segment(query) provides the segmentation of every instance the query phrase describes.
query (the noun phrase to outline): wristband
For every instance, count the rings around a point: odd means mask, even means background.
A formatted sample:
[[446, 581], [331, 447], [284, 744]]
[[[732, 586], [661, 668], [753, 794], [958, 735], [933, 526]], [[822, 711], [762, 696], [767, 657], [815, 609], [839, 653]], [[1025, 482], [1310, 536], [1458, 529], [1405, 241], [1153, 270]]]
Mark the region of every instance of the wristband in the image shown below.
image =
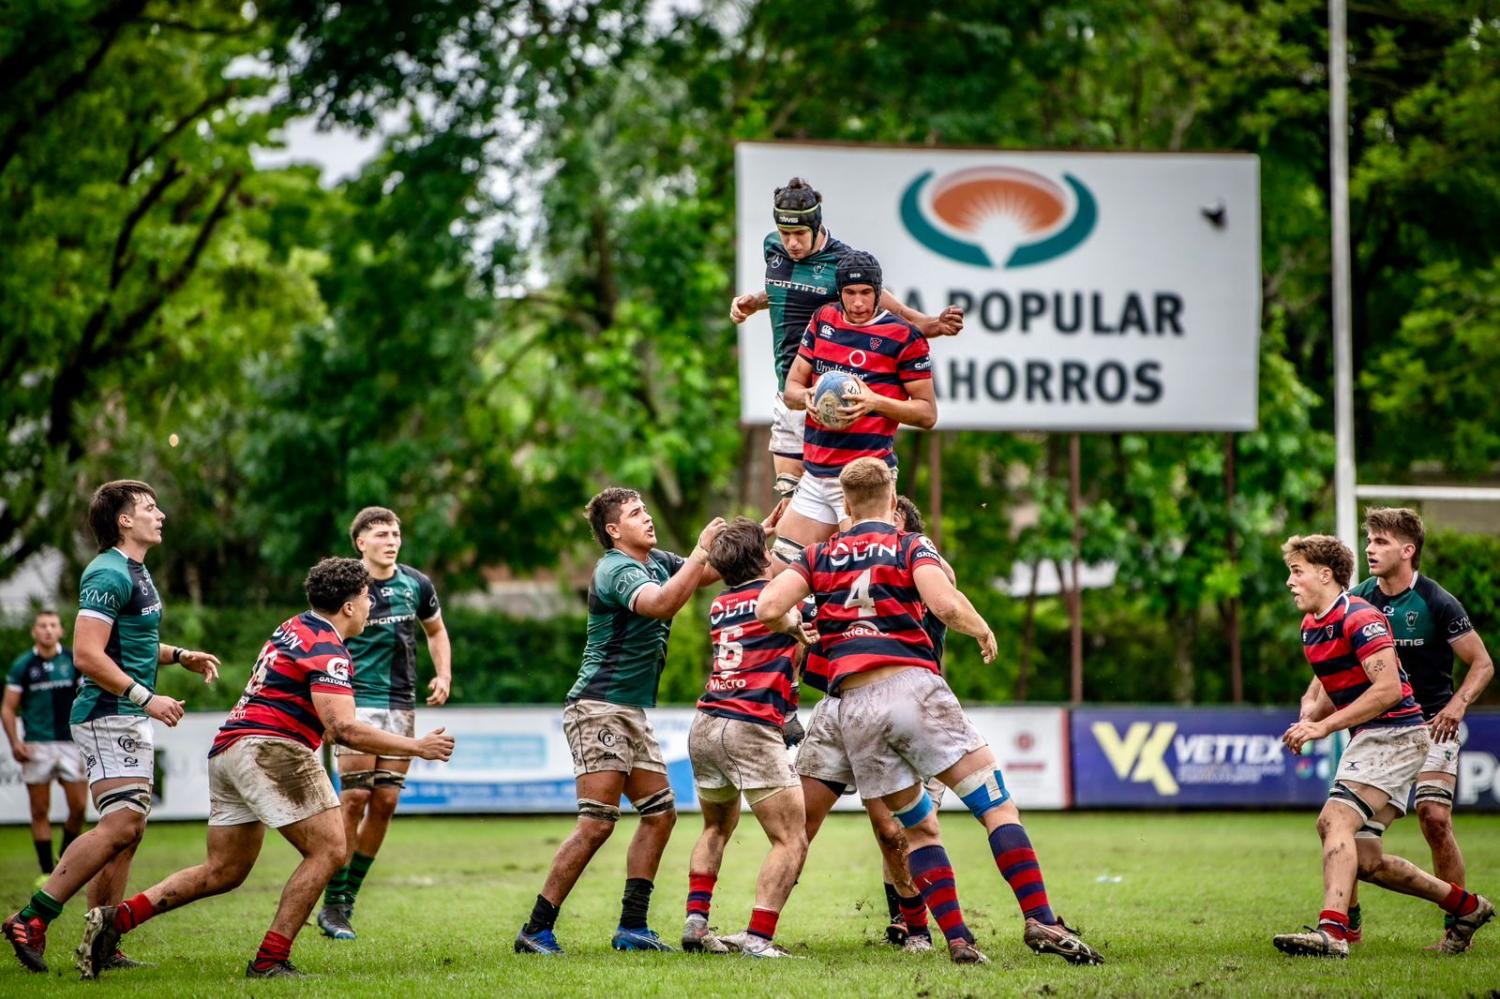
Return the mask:
[[125, 697], [137, 706], [144, 707], [152, 698], [154, 694], [150, 689], [137, 682], [132, 682], [124, 693]]
[[174, 647], [171, 661], [175, 664], [180, 664], [182, 660], [182, 656], [185, 650], [181, 647]]

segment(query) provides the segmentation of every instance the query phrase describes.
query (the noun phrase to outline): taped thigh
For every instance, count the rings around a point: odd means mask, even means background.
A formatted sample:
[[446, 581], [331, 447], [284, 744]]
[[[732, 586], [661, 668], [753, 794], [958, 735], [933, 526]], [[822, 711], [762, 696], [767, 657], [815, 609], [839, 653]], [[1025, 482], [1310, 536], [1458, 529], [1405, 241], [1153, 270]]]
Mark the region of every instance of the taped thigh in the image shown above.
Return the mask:
[[637, 811], [642, 817], [646, 817], [675, 811], [675, 796], [670, 787], [665, 787], [653, 793], [634, 803]]
[[778, 473], [772, 486], [773, 490], [778, 497], [789, 498], [794, 495], [801, 477], [787, 473]]
[[1415, 804], [1419, 807], [1425, 803], [1431, 805], [1444, 807], [1452, 810], [1454, 802], [1454, 791], [1446, 782], [1433, 780], [1417, 782], [1415, 792]]
[[999, 768], [981, 768], [956, 783], [953, 789], [975, 817], [982, 819], [986, 813], [1001, 806], [1010, 800], [1011, 795], [1003, 780], [1003, 776]]
[[96, 802], [97, 810], [102, 817], [117, 811], [130, 810], [146, 816], [150, 815], [152, 804], [151, 786], [148, 782], [143, 781], [117, 787], [101, 794]]
[[1380, 840], [1387, 827], [1382, 823], [1373, 819], [1368, 820], [1357, 830], [1355, 835], [1357, 839], [1371, 839]]
[[620, 807], [591, 799], [578, 798], [578, 811], [580, 816], [614, 824], [620, 816]]
[[805, 546], [789, 539], [782, 537], [777, 537], [771, 548], [771, 553], [789, 565], [795, 563], [801, 556]]
[[372, 788], [394, 788], [399, 790], [404, 787], [407, 777], [407, 773], [383, 769], [372, 770]]
[[910, 829], [918, 825], [933, 812], [933, 805], [930, 797], [925, 788], [921, 786], [917, 798], [901, 809], [892, 811], [894, 815], [904, 828]]
[[1356, 811], [1367, 824], [1374, 819], [1375, 812], [1358, 794], [1341, 782], [1335, 782], [1328, 795], [1328, 800], [1342, 804]]
[[339, 774], [339, 782], [342, 790], [360, 790], [371, 791], [376, 785], [376, 776], [385, 771], [369, 770], [352, 771]]

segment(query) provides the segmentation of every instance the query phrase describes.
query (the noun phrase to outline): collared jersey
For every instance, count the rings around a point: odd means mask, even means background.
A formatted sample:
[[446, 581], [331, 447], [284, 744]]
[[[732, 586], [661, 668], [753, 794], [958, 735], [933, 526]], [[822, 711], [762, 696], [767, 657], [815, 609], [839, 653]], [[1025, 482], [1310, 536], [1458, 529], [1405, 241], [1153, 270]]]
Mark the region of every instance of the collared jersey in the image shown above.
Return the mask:
[[808, 546], [791, 568], [806, 580], [817, 604], [816, 625], [827, 664], [829, 693], [837, 694], [844, 680], [853, 674], [890, 666], [911, 666], [938, 672], [938, 661], [929, 635], [922, 625], [926, 611], [914, 579], [914, 570], [924, 564], [943, 565], [933, 543], [922, 534], [898, 534], [894, 526], [876, 521], [864, 521], [820, 544]]
[[665, 664], [671, 621], [654, 619], [631, 611], [631, 603], [640, 589], [651, 583], [663, 585], [685, 565], [685, 559], [674, 553], [654, 548], [643, 563], [617, 549], [610, 549], [597, 563], [589, 588], [587, 638], [580, 674], [568, 695], [567, 700], [593, 699], [630, 707], [655, 707], [660, 676]]
[[[161, 599], [148, 570], [142, 563], [128, 557], [116, 547], [95, 556], [86, 568], [80, 583], [79, 615], [108, 622], [111, 628], [105, 649], [106, 655], [133, 680], [152, 690], [156, 687], [160, 644], [159, 637], [163, 608]], [[106, 692], [90, 679], [84, 676], [71, 713], [71, 724], [80, 724], [102, 717], [117, 715], [145, 716], [144, 710], [126, 698]]]
[[[842, 303], [824, 305], [815, 312], [803, 335], [799, 355], [812, 366], [813, 380], [829, 370], [842, 370], [858, 375], [874, 393], [898, 400], [910, 399], [906, 384], [932, 379], [931, 360], [928, 340], [913, 326], [882, 309], [868, 325], [856, 326], [846, 320]], [[899, 422], [880, 414], [868, 413], [843, 430], [823, 426], [809, 406], [804, 435], [803, 462], [807, 473], [823, 478], [836, 477], [844, 466], [859, 457], [876, 457], [895, 467], [894, 441]]]
[[714, 716], [780, 727], [796, 707], [793, 683], [797, 640], [771, 629], [757, 619], [756, 611], [759, 596], [769, 580], [757, 579], [723, 590], [712, 602], [709, 609], [710, 636], [714, 654], [713, 668], [696, 708]]
[[431, 620], [442, 612], [434, 586], [427, 576], [410, 566], [398, 563], [394, 576], [384, 580], [372, 580], [370, 587], [371, 608], [368, 624], [363, 632], [346, 643], [354, 663], [354, 690], [357, 706], [410, 711], [415, 705], [416, 673], [416, 634], [418, 623]]
[[[1380, 651], [1395, 648], [1385, 616], [1367, 602], [1346, 592], [1322, 615], [1307, 614], [1302, 623], [1302, 641], [1304, 654], [1336, 709], [1341, 709], [1352, 703], [1373, 685], [1362, 664]], [[1414, 698], [1407, 673], [1398, 663], [1401, 699], [1395, 706], [1373, 719], [1351, 729], [1351, 735], [1370, 727], [1396, 727], [1422, 724], [1421, 710]]]
[[240, 739], [251, 736], [287, 739], [314, 750], [322, 744], [324, 728], [311, 699], [314, 692], [346, 696], [353, 696], [349, 652], [334, 625], [310, 610], [283, 622], [263, 646], [244, 692], [213, 741], [209, 756], [215, 756]]
[[1388, 620], [1399, 658], [1410, 679], [1415, 697], [1422, 709], [1424, 718], [1431, 719], [1447, 705], [1454, 695], [1454, 655], [1451, 644], [1474, 630], [1469, 616], [1459, 601], [1429, 577], [1415, 572], [1412, 584], [1399, 594], [1389, 596], [1380, 590], [1376, 577], [1366, 578], [1350, 592], [1366, 600], [1382, 612]]
[[70, 649], [59, 645], [57, 653], [47, 659], [34, 647], [14, 660], [6, 678], [6, 687], [21, 695], [20, 714], [26, 742], [71, 742], [70, 715], [81, 676], [77, 670]]
[[851, 251], [847, 245], [829, 235], [823, 249], [801, 260], [793, 260], [787, 253], [778, 232], [774, 230], [765, 237], [763, 248], [766, 263], [765, 284], [770, 312], [774, 361], [779, 392], [784, 390], [786, 377], [797, 355], [802, 336], [816, 308], [838, 299], [835, 277], [838, 260]]

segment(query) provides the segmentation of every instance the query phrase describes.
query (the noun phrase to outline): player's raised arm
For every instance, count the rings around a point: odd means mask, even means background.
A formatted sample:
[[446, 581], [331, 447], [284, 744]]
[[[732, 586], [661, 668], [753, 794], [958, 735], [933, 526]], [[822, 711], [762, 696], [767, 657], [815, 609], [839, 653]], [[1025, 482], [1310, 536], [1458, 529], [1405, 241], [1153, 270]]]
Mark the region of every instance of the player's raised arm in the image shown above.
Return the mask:
[[963, 310], [957, 306], [947, 306], [938, 316], [931, 316], [909, 307], [887, 289], [882, 289], [879, 301], [879, 307], [891, 312], [917, 328], [925, 337], [932, 338], [947, 336], [955, 336], [962, 332], [964, 316]]
[[707, 566], [707, 550], [726, 523], [722, 517], [716, 517], [707, 524], [700, 533], [697, 544], [681, 568], [664, 584], [647, 583], [636, 590], [628, 606], [633, 613], [659, 620], [669, 620], [684, 606], [698, 587], [712, 581], [714, 577], [704, 578], [703, 571]]
[[950, 581], [939, 560], [918, 564], [912, 574], [923, 602], [948, 627], [977, 639], [984, 662], [989, 663], [995, 659], [997, 652], [997, 642], [991, 629], [969, 600]]

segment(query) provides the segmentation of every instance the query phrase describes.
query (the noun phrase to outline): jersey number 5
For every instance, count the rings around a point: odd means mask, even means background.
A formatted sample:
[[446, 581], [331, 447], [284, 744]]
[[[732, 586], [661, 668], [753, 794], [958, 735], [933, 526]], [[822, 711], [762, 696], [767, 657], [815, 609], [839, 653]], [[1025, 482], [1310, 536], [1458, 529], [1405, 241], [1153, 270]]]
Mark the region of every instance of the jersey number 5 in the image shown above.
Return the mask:
[[844, 604], [845, 608], [852, 607], [857, 608], [857, 617], [861, 618], [874, 617], [876, 613], [876, 605], [875, 600], [870, 593], [872, 570], [867, 569], [857, 577]]

